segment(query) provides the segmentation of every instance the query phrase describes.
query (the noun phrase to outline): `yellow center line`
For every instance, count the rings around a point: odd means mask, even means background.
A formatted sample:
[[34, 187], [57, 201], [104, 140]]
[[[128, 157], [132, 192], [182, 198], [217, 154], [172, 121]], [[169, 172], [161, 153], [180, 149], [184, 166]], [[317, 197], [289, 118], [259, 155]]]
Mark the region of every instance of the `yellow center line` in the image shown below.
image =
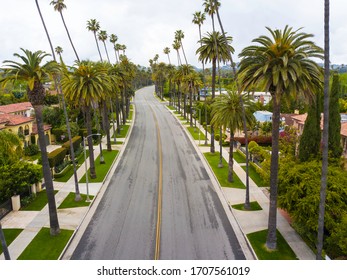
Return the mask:
[[156, 236], [155, 256], [154, 257], [155, 261], [160, 259], [160, 242], [161, 230], [162, 210], [162, 181], [163, 177], [162, 166], [162, 147], [160, 133], [158, 121], [154, 111], [152, 107], [150, 106], [151, 111], [152, 111], [155, 122], [155, 124], [157, 132], [158, 150], [159, 162], [159, 172], [158, 193], [158, 200], [157, 215]]

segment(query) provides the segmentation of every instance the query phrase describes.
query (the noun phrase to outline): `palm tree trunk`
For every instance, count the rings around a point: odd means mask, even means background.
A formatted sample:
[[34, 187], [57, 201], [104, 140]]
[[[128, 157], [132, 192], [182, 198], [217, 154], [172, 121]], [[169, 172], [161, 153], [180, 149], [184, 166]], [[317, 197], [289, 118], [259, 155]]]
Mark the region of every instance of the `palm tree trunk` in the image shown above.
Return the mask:
[[110, 132], [109, 122], [108, 111], [107, 105], [105, 100], [101, 103], [103, 103], [103, 116], [104, 130], [106, 134], [107, 146], [107, 151], [112, 151], [111, 141]]
[[[216, 98], [215, 97], [215, 93], [216, 75], [216, 59], [213, 59], [212, 64], [212, 99]], [[211, 138], [210, 151], [211, 153], [215, 153], [214, 132], [214, 128], [211, 124]]]
[[106, 54], [109, 64], [110, 62], [110, 61], [107, 49], [106, 44], [107, 43], [103, 42]]
[[97, 36], [96, 32], [92, 32], [94, 33], [95, 40], [97, 47], [100, 58], [101, 63], [103, 61], [101, 53], [98, 42], [97, 37]]
[[190, 101], [189, 99], [190, 113], [190, 127], [193, 127], [193, 116], [192, 112], [193, 108], [192, 109], [193, 105], [192, 100], [193, 98], [192, 91], [191, 87], [189, 93], [189, 97]]
[[6, 241], [2, 227], [1, 222], [0, 223], [0, 239], [4, 255], [6, 261], [7, 260], [11, 260], [7, 245]]
[[181, 40], [181, 45], [182, 53], [183, 53], [186, 64], [187, 66], [188, 64], [187, 59], [185, 53], [182, 42]]
[[60, 230], [57, 213], [54, 190], [52, 178], [47, 154], [46, 144], [44, 130], [42, 109], [43, 111], [43, 105], [39, 105], [34, 103], [33, 106], [35, 111], [35, 115], [37, 126], [39, 142], [39, 146], [41, 151], [43, 173], [46, 190], [47, 197], [48, 201], [49, 214], [50, 228], [50, 234], [53, 236], [60, 234]]
[[[89, 158], [90, 166], [89, 171], [90, 169], [90, 178], [94, 179], [95, 177], [96, 179], [95, 161], [94, 160], [94, 150], [92, 137], [88, 137]], [[86, 118], [87, 134], [90, 135], [92, 134], [92, 131], [90, 106], [86, 106], [85, 109]], [[88, 174], [85, 175], [88, 176]]]
[[64, 19], [62, 11], [60, 11], [61, 18], [63, 22], [64, 26], [68, 36], [69, 40], [74, 52], [78, 62], [80, 62], [80, 60], [78, 56], [77, 52], [73, 43], [69, 32], [66, 24]]
[[233, 182], [234, 181], [233, 176], [233, 167], [234, 163], [233, 162], [233, 150], [234, 134], [232, 131], [230, 134], [229, 155], [228, 172], [228, 180], [229, 182]]
[[267, 236], [266, 245], [268, 249], [276, 249], [277, 245], [276, 229], [277, 227], [277, 200], [278, 180], [279, 146], [279, 135], [280, 113], [280, 98], [276, 93], [272, 95], [273, 100], [272, 135], [272, 142], [271, 165], [270, 170], [271, 174], [270, 183], [270, 203], [269, 207], [268, 228], [268, 232]]
[[[239, 85], [237, 77], [237, 73], [235, 65], [233, 62], [231, 51], [229, 51], [229, 56], [231, 64], [231, 66], [233, 70], [234, 78], [236, 82], [237, 89], [240, 95], [240, 103], [242, 108], [242, 112], [243, 126], [245, 138], [246, 166], [246, 190], [245, 203], [245, 207], [247, 210], [250, 206], [249, 195], [249, 158], [248, 143], [248, 139], [247, 126], [245, 110], [242, 97], [242, 92]], [[217, 17], [224, 39], [226, 43], [227, 41], [224, 29], [219, 13], [219, 9], [217, 7], [216, 12]], [[218, 1], [214, 0], [215, 6], [218, 7], [217, 2]]]
[[329, 29], [330, 11], [330, 0], [325, 0], [324, 17], [324, 38], [325, 36], [324, 45], [324, 115], [323, 134], [322, 141], [323, 145], [322, 154], [322, 165], [321, 184], [320, 193], [319, 212], [318, 223], [317, 246], [316, 260], [322, 259], [322, 255], [324, 236], [324, 221], [325, 209], [326, 191], [327, 185], [328, 163], [328, 151], [329, 129], [329, 86], [330, 66], [329, 62], [330, 52], [330, 33]]

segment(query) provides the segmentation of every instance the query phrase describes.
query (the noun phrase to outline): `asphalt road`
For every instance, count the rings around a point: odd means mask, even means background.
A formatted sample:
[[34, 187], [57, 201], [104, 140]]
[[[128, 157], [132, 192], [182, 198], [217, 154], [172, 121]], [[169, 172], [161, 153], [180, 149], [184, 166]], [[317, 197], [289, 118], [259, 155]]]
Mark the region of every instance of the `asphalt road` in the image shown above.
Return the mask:
[[220, 201], [197, 153], [180, 125], [167, 109], [153, 97], [153, 86], [137, 91], [135, 100], [136, 112], [136, 117], [132, 133], [125, 151], [113, 175], [109, 185], [72, 256], [72, 259], [94, 260], [109, 259], [135, 259], [139, 260], [154, 259], [187, 259], [191, 260], [200, 259], [212, 259], [216, 260], [227, 259], [245, 259], [244, 255]]

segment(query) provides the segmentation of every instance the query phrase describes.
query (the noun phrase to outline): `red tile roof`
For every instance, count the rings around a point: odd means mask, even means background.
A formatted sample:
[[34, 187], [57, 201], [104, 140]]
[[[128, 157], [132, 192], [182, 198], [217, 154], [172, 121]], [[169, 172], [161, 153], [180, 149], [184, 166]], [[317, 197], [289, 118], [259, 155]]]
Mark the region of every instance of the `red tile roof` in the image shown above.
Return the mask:
[[4, 114], [0, 114], [0, 123], [5, 125], [6, 126], [14, 126], [31, 122], [33, 121], [33, 118], [19, 115]]
[[0, 113], [4, 113], [7, 114], [24, 111], [28, 110], [32, 108], [34, 108], [33, 107], [30, 102], [24, 102], [20, 103], [16, 103], [14, 104], [4, 105], [0, 106]]
[[[32, 134], [38, 134], [37, 128], [37, 124], [35, 122], [32, 127]], [[51, 125], [46, 125], [45, 123], [44, 127], [44, 131], [47, 131], [51, 129]]]

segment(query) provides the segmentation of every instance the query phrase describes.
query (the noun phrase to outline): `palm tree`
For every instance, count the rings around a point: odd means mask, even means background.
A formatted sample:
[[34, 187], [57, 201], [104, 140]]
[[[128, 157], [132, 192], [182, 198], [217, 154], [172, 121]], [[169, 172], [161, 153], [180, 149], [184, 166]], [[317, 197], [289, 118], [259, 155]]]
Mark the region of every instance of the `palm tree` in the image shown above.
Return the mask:
[[75, 55], [77, 59], [77, 61], [81, 61], [80, 60], [78, 56], [77, 52], [73, 43], [68, 29], [66, 24], [65, 21], [62, 10], [66, 9], [66, 5], [64, 4], [64, 0], [53, 0], [50, 4], [54, 6], [54, 10], [59, 12], [61, 16], [61, 18], [68, 36], [70, 43], [74, 51]]
[[[201, 41], [202, 37], [201, 28], [202, 25], [206, 19], [205, 13], [198, 11], [193, 14], [194, 17], [192, 21], [194, 24], [198, 25], [199, 31], [200, 48], [202, 46], [202, 42]], [[207, 135], [207, 90], [205, 78], [205, 65], [204, 61], [202, 61], [203, 77], [203, 84], [204, 88], [206, 91], [204, 102], [205, 110], [205, 124], [206, 122], [205, 131], [205, 145], [207, 145], [208, 138]]]
[[2, 227], [1, 221], [0, 223], [0, 242], [2, 246], [5, 259], [5, 260], [9, 260], [11, 259], [10, 256], [7, 245], [6, 241]]
[[98, 39], [103, 42], [107, 58], [109, 63], [110, 63], [110, 61], [106, 45], [106, 43], [105, 43], [108, 37], [107, 32], [103, 30], [100, 30], [98, 34]]
[[[67, 72], [66, 68], [62, 81], [62, 86], [67, 99], [73, 104], [77, 106], [82, 106], [86, 116], [87, 135], [92, 135], [91, 109], [101, 100], [105, 98], [105, 94], [109, 89], [109, 79], [106, 71], [91, 61], [83, 61], [72, 68], [72, 72]], [[90, 178], [96, 178], [95, 165], [94, 160], [93, 145], [91, 137], [88, 137], [88, 144], [90, 155], [89, 154], [90, 168]]]
[[[218, 32], [211, 32], [213, 33], [208, 32], [206, 36], [201, 39], [201, 45], [196, 52], [199, 56], [200, 61], [208, 62], [212, 62], [212, 99], [216, 98], [215, 97], [216, 74], [217, 64], [217, 60], [222, 62], [226, 62], [229, 57], [229, 52], [234, 52], [233, 48], [230, 44], [232, 39], [229, 35], [227, 38], [227, 44], [225, 41], [223, 35]], [[214, 130], [212, 125], [211, 128], [211, 152], [213, 153], [215, 152], [214, 139]]]
[[220, 3], [219, 1], [209, 0], [204, 0], [203, 6], [205, 7], [204, 11], [211, 17], [212, 22], [213, 32], [215, 31], [214, 14], [215, 14], [217, 10], [220, 5]]
[[[216, 99], [216, 100], [212, 105], [212, 111], [213, 117], [210, 123], [220, 126], [224, 127], [224, 129], [229, 128], [230, 130], [229, 162], [228, 164], [229, 168], [228, 179], [229, 182], [233, 182], [233, 151], [234, 135], [238, 130], [242, 130], [243, 126], [242, 107], [240, 101], [240, 97], [238, 93], [234, 91], [230, 91], [225, 95], [221, 95], [221, 98]], [[242, 95], [243, 103], [247, 108], [246, 113], [247, 124], [251, 126], [254, 121], [253, 111], [253, 104], [247, 94]]]
[[60, 231], [54, 194], [53, 183], [48, 160], [43, 123], [42, 111], [44, 104], [45, 90], [43, 84], [48, 81], [53, 75], [57, 75], [60, 71], [59, 66], [55, 61], [50, 61], [42, 65], [42, 61], [50, 54], [40, 51], [32, 52], [28, 50], [21, 49], [24, 53], [24, 55], [14, 54], [15, 57], [20, 59], [23, 63], [9, 60], [4, 61], [6, 66], [3, 69], [5, 75], [1, 82], [8, 83], [6, 82], [24, 81], [28, 83], [27, 92], [29, 100], [34, 108], [39, 138], [39, 146], [41, 151], [43, 174], [45, 183], [49, 209], [50, 229], [51, 235], [58, 235]]
[[169, 53], [170, 55], [170, 48], [169, 47], [165, 47], [163, 51], [165, 55], [166, 54], [168, 57], [169, 64], [171, 64], [170, 57]]
[[[246, 167], [246, 186], [245, 205], [245, 209], [250, 209], [250, 204], [249, 185], [249, 160], [248, 143], [248, 139], [246, 114], [245, 109], [243, 105], [243, 100], [239, 83], [237, 77], [237, 73], [235, 65], [233, 61], [232, 54], [233, 53], [229, 52], [229, 57], [234, 76], [234, 78], [236, 82], [236, 86], [240, 96], [240, 101], [242, 108], [243, 126], [245, 142]], [[213, 0], [214, 2], [214, 7], [216, 7], [215, 11], [225, 42], [227, 42], [227, 40], [221, 19], [219, 13], [219, 9], [220, 5], [219, 1], [215, 0]]]
[[[74, 176], [75, 188], [75, 201], [79, 201], [82, 199], [79, 190], [77, 173], [77, 169], [75, 161], [74, 149], [73, 149], [71, 132], [68, 114], [67, 111], [64, 95], [61, 90], [60, 77], [60, 75], [58, 75], [54, 78], [55, 82], [55, 86], [58, 93], [61, 98], [61, 100], [63, 107], [65, 119], [68, 135], [70, 146], [70, 153], [71, 159], [73, 163]], [[47, 39], [48, 39], [52, 54], [54, 61], [56, 61], [55, 53], [54, 52], [52, 43], [48, 32], [39, 6], [37, 0], [36, 1], [36, 5], [43, 25], [46, 33]], [[62, 53], [62, 48], [58, 48], [57, 46], [56, 50], [58, 49], [60, 57], [61, 63], [62, 62], [62, 58], [60, 54]]]
[[118, 42], [118, 38], [115, 34], [111, 34], [109, 39], [110, 41], [113, 45], [115, 51], [116, 61], [118, 64], [119, 60], [117, 53], [116, 46], [116, 44], [117, 40]]
[[63, 48], [59, 46], [58, 45], [55, 49], [55, 51], [59, 56], [61, 62], [62, 60], [62, 55], [61, 55], [63, 52]]
[[323, 146], [322, 151], [322, 167], [321, 184], [320, 193], [319, 212], [318, 223], [317, 246], [316, 260], [322, 259], [322, 255], [324, 236], [324, 222], [325, 208], [326, 192], [327, 184], [328, 162], [328, 154], [329, 146], [328, 148], [329, 132], [329, 87], [330, 67], [330, 63], [329, 59], [330, 55], [330, 33], [329, 29], [330, 19], [330, 0], [325, 0], [324, 3], [324, 44], [324, 118], [323, 131], [322, 142]]
[[178, 66], [182, 64], [179, 52], [179, 50], [181, 47], [181, 43], [176, 39], [175, 39], [172, 45], [173, 49], [175, 49], [177, 53], [177, 56]]
[[100, 29], [100, 25], [98, 21], [95, 20], [97, 19], [89, 19], [91, 20], [87, 21], [87, 27], [88, 31], [92, 31], [94, 35], [95, 40], [97, 47], [101, 62], [102, 61], [103, 61], [99, 46], [97, 38], [97, 33]]
[[271, 94], [273, 103], [272, 132], [272, 142], [270, 190], [270, 201], [268, 227], [268, 232], [266, 246], [270, 249], [275, 249], [277, 245], [276, 235], [277, 219], [277, 190], [278, 186], [279, 134], [280, 117], [281, 99], [287, 95], [296, 94], [304, 94], [308, 96], [313, 94], [316, 87], [321, 83], [322, 77], [320, 69], [318, 65], [310, 58], [322, 58], [322, 49], [316, 46], [313, 42], [309, 40], [314, 35], [303, 33], [286, 26], [283, 30], [273, 30], [267, 28], [272, 37], [262, 36], [252, 41], [260, 45], [254, 45], [244, 48], [239, 56], [241, 57], [239, 77], [243, 89], [249, 89], [255, 85], [264, 87], [262, 88]]
[[183, 53], [186, 64], [187, 66], [188, 64], [187, 60], [183, 46], [182, 39], [184, 39], [184, 32], [181, 30], [177, 30], [175, 33], [175, 38], [180, 44], [182, 50], [182, 54]]

